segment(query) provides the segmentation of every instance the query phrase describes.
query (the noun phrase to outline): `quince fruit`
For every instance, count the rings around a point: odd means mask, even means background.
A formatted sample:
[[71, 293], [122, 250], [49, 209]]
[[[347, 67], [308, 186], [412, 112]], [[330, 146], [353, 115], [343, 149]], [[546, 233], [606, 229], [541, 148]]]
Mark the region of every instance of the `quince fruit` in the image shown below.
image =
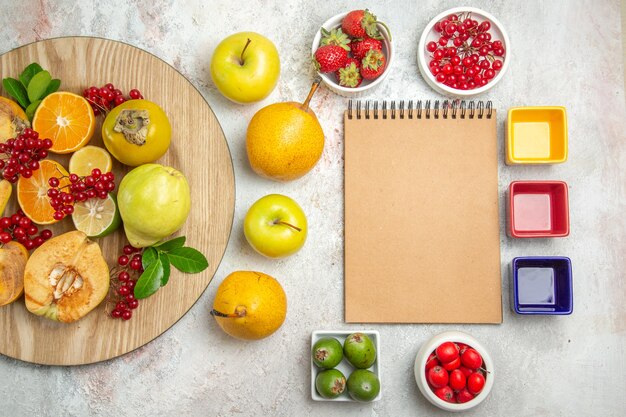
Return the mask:
[[190, 191], [188, 183], [184, 175], [175, 169], [157, 164], [145, 164], [130, 171], [121, 181], [117, 197], [120, 214], [122, 218], [126, 235], [131, 245], [138, 248], [150, 246], [156, 243], [180, 229], [187, 219], [190, 209]]
[[97, 243], [88, 239], [84, 232], [77, 231], [71, 231], [48, 240], [41, 246], [33, 252], [25, 267], [24, 276], [24, 287], [26, 307], [30, 312], [54, 320], [67, 323], [76, 321], [86, 315], [102, 302], [109, 290], [110, 272], [106, 262]]
[[20, 297], [23, 292], [24, 284], [24, 270], [28, 257], [28, 252], [22, 244], [12, 241], [5, 244], [0, 247], [0, 307], [11, 303]]

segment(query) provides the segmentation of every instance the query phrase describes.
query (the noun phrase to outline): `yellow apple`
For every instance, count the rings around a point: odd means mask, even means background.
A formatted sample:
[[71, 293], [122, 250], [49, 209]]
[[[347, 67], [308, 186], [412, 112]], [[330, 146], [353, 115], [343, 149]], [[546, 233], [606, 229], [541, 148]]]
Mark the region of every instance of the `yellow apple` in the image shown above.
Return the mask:
[[260, 199], [250, 207], [244, 221], [244, 235], [250, 244], [257, 252], [270, 258], [281, 258], [295, 253], [304, 245], [307, 235], [307, 219], [301, 207], [292, 199], [286, 196], [278, 194], [270, 194]]
[[225, 38], [215, 49], [211, 62], [211, 74], [213, 81], [218, 89], [226, 98], [241, 104], [250, 103], [262, 100], [272, 92], [276, 85], [280, 72], [280, 62], [278, 52], [275, 46], [269, 39], [255, 32], [240, 32]]

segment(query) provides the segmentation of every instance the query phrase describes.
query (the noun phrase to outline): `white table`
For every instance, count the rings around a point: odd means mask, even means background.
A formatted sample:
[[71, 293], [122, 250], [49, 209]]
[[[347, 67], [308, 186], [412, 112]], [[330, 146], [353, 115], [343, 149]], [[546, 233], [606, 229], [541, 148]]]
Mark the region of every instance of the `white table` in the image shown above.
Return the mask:
[[[322, 88], [312, 102], [326, 133], [326, 147], [319, 165], [302, 180], [285, 184], [270, 182], [254, 175], [248, 165], [244, 145], [247, 122], [258, 109], [275, 101], [304, 99], [313, 76], [309, 45], [319, 25], [332, 15], [360, 6], [361, 2], [194, 1], [183, 7], [182, 2], [158, 1], [139, 9], [129, 1], [47, 2], [3, 0], [0, 17], [0, 52], [35, 40], [74, 34], [100, 36], [125, 41], [155, 54], [176, 67], [201, 90], [220, 120], [231, 147], [237, 183], [235, 223], [227, 252], [212, 284], [192, 310], [165, 334], [139, 350], [105, 363], [73, 368], [41, 368], [0, 356], [0, 415], [82, 416], [87, 415], [267, 415], [290, 416], [369, 415], [392, 416], [442, 415], [418, 393], [411, 366], [420, 344], [432, 335], [451, 328], [469, 332], [489, 347], [499, 372], [490, 398], [470, 415], [561, 416], [622, 416], [626, 414], [626, 275], [626, 219], [626, 150], [623, 72], [621, 55], [620, 6], [618, 1], [471, 2], [497, 16], [507, 28], [512, 42], [513, 62], [503, 81], [481, 99], [491, 99], [499, 111], [500, 163], [504, 324], [483, 326], [407, 325], [350, 326], [343, 324], [343, 281], [342, 114], [347, 101]], [[309, 394], [309, 336], [314, 329], [377, 328], [382, 336], [383, 400], [374, 404], [314, 403]], [[217, 285], [229, 272], [241, 269], [261, 270], [278, 278], [288, 294], [289, 310], [285, 325], [273, 336], [257, 343], [243, 343], [223, 334], [208, 314]], [[241, 30], [255, 30], [273, 39], [282, 59], [282, 77], [274, 93], [262, 103], [246, 106], [233, 105], [220, 95], [210, 81], [209, 64], [212, 50], [223, 37]], [[569, 118], [569, 159], [566, 164], [544, 167], [507, 167], [503, 165], [504, 117], [508, 106], [566, 105]], [[562, 240], [511, 240], [504, 235], [504, 195], [509, 182], [516, 179], [560, 179], [570, 186], [571, 236]], [[566, 317], [518, 317], [509, 310], [509, 264], [513, 257], [525, 255], [566, 255], [572, 258], [574, 275], [574, 314]], [[393, 72], [371, 99], [438, 98], [419, 76], [415, 59], [418, 37], [429, 18], [459, 2], [407, 1], [369, 2], [392, 29], [398, 53]], [[310, 236], [302, 251], [286, 260], [270, 261], [255, 254], [242, 237], [242, 220], [248, 207], [259, 197], [274, 192], [289, 195], [299, 202], [309, 216]]]

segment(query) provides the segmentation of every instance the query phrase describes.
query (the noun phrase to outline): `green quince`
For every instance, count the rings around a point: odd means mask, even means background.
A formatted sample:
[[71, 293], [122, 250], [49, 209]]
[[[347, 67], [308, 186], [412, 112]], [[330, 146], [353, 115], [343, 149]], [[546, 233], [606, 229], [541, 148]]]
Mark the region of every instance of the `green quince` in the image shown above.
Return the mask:
[[120, 214], [122, 218], [127, 239], [135, 247], [140, 248], [153, 245], [180, 229], [187, 219], [190, 209], [190, 191], [188, 183], [184, 175], [176, 169], [156, 164], [144, 164], [130, 171], [121, 181], [117, 198]]

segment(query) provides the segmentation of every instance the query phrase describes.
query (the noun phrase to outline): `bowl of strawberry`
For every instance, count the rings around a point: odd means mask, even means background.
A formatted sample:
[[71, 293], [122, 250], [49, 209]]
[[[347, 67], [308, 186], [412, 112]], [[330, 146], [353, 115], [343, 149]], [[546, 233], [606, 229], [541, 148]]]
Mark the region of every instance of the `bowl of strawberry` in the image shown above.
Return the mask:
[[326, 21], [317, 33], [312, 44], [313, 63], [324, 84], [332, 91], [342, 96], [351, 97], [363, 95], [365, 91], [371, 90], [381, 83], [387, 75], [393, 59], [393, 51], [390, 31], [385, 24], [377, 20], [376, 16], [369, 10], [353, 10], [353, 11], [336, 15]]
[[494, 380], [494, 372], [493, 361], [485, 348], [473, 337], [465, 333], [457, 331], [448, 331], [435, 336], [422, 345], [416, 357], [414, 369], [415, 377], [418, 387], [427, 400], [439, 408], [449, 411], [464, 411], [479, 405], [489, 394], [492, 388]]
[[502, 25], [494, 16], [480, 9], [469, 7], [461, 7], [447, 10], [430, 21], [421, 36], [418, 49], [418, 66], [423, 77], [431, 87], [442, 94], [463, 97], [470, 97], [484, 92], [494, 87], [505, 74], [510, 62], [510, 42], [507, 34]]

